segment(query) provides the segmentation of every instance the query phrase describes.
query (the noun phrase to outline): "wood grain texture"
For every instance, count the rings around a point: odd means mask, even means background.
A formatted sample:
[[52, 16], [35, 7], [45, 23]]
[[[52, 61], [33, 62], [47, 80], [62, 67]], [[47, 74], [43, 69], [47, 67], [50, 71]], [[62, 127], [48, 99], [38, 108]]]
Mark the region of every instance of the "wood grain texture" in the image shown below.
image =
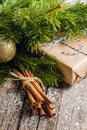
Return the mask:
[[32, 115], [30, 103], [28, 99], [26, 99], [23, 110], [23, 114], [21, 120], [19, 130], [36, 130], [38, 124], [39, 116], [37, 115], [33, 116], [35, 115]]
[[36, 130], [56, 130], [57, 122], [59, 115], [60, 108], [62, 95], [62, 90], [54, 88], [49, 88], [47, 94], [48, 96], [51, 100], [53, 102], [56, 113], [57, 114], [53, 117], [40, 117], [39, 126], [38, 124], [38, 129]]
[[0, 130], [17, 130], [18, 125], [19, 115], [21, 111], [23, 105], [24, 95], [25, 95], [23, 90], [20, 88], [19, 89], [17, 84], [16, 84], [11, 80], [10, 80], [5, 83], [3, 88], [0, 88], [0, 94], [1, 92], [0, 99]]
[[71, 87], [69, 86], [65, 86], [67, 87], [59, 89], [57, 88], [52, 88], [50, 87], [47, 92], [48, 98], [49, 96], [52, 101], [56, 112], [56, 115], [53, 117], [47, 117], [49, 116], [43, 117], [39, 117], [38, 115], [34, 116], [32, 115], [30, 102], [29, 101], [24, 90], [18, 83], [15, 83], [11, 80], [9, 80], [5, 83], [3, 88], [0, 88], [0, 130], [87, 130], [87, 77], [81, 81], [77, 84]]
[[57, 127], [57, 130], [87, 130], [87, 78], [86, 78], [84, 79], [77, 84], [72, 87], [68, 89], [63, 90], [63, 92], [60, 111]]

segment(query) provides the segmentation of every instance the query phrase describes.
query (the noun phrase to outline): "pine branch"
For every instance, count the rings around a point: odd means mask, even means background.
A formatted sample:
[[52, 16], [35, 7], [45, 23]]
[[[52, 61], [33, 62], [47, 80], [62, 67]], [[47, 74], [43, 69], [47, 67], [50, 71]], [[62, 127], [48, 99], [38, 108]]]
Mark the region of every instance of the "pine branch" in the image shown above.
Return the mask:
[[0, 84], [2, 84], [10, 75], [11, 70], [14, 68], [16, 68], [22, 71], [25, 71], [26, 69], [31, 71], [35, 76], [41, 79], [45, 86], [57, 86], [58, 88], [58, 83], [60, 82], [62, 75], [58, 69], [57, 66], [58, 62], [54, 57], [50, 56], [44, 56], [40, 57], [30, 54], [32, 55], [25, 53], [21, 53], [23, 54], [17, 54], [16, 56], [10, 63], [0, 64]]
[[78, 30], [82, 30], [84, 32], [87, 28], [87, 23], [86, 25], [87, 19], [87, 4], [78, 2], [78, 3], [71, 7], [70, 11], [71, 13], [75, 13], [78, 21], [77, 21], [76, 25], [77, 25]]
[[[62, 1], [57, 1], [59, 0], [55, 1], [57, 0], [53, 1], [53, 7], [51, 7], [45, 12], [37, 16], [38, 17], [44, 15], [45, 15], [52, 12], [56, 10], [59, 10], [63, 8], [64, 0]], [[51, 4], [50, 1], [49, 3]], [[55, 3], [57, 4], [54, 4]], [[64, 6], [65, 6], [65, 5], [64, 4]], [[51, 9], [50, 10], [50, 8], [51, 8]]]
[[31, 71], [33, 74], [41, 79], [45, 85], [46, 86], [58, 86], [58, 82], [61, 78], [62, 75], [59, 71], [57, 67], [58, 61], [53, 57], [49, 56], [45, 56], [39, 57], [31, 55], [25, 53], [20, 55], [19, 54], [17, 55], [16, 56], [14, 60], [15, 67], [23, 71], [27, 69]]
[[5, 82], [8, 77], [10, 76], [11, 64], [9, 63], [5, 63], [7, 64], [0, 64], [0, 85]]
[[[15, 41], [15, 43], [19, 43], [19, 45], [17, 44], [17, 54], [12, 62], [14, 67], [16, 67], [21, 70], [28, 69], [32, 72], [33, 72], [35, 76], [37, 76], [42, 79], [42, 80], [45, 85], [49, 85], [56, 86], [58, 85], [58, 79], [60, 80], [61, 76], [59, 70], [57, 74], [57, 62], [54, 57], [45, 56], [39, 57], [35, 54], [32, 54], [36, 51], [38, 51], [38, 45], [44, 42], [49, 43], [55, 37], [55, 33], [62, 33], [65, 35], [69, 36], [69, 37], [77, 34], [80, 32], [86, 31], [87, 33], [87, 4], [79, 3], [79, 2], [75, 4], [72, 6], [68, 6], [64, 5], [64, 0], [59, 1], [57, 0], [49, 1], [51, 0], [34, 0], [30, 1], [26, 0], [18, 0], [20, 1], [14, 0], [3, 0], [1, 4], [0, 5], [0, 36], [5, 38], [3, 39], [7, 40], [11, 40]], [[12, 64], [6, 64], [5, 66], [0, 64], [0, 73], [3, 77], [0, 77], [0, 82], [2, 82], [4, 77], [9, 75], [9, 72], [12, 67]], [[9, 70], [5, 72], [6, 69]]]
[[[35, 49], [36, 51], [39, 44], [40, 43], [47, 42], [47, 43], [51, 41], [56, 33], [58, 33], [63, 32], [65, 35], [72, 36], [84, 30], [86, 30], [87, 26], [86, 27], [87, 8], [87, 4], [84, 4], [78, 3], [72, 6], [68, 6], [64, 5], [64, 2], [66, 1], [60, 0], [62, 1], [54, 0], [53, 1], [47, 0], [39, 0], [41, 1], [34, 0], [30, 1], [29, 6], [26, 7], [26, 3], [29, 0], [26, 0], [24, 3], [24, 0], [20, 0], [19, 2], [10, 0], [11, 1], [5, 0], [7, 1], [3, 2], [3, 6], [1, 6], [0, 10], [2, 10], [0, 16], [1, 19], [0, 24], [1, 35], [5, 34], [6, 38], [10, 37], [10, 39], [11, 39], [18, 43], [18, 42], [22, 41], [16, 38], [16, 29], [19, 28], [19, 35], [20, 39], [26, 39], [26, 43], [25, 43], [27, 50], [31, 51], [32, 53]], [[10, 29], [14, 27], [10, 24], [9, 27], [8, 25], [8, 21], [9, 19], [11, 24], [12, 22], [14, 24], [15, 30]], [[9, 30], [12, 30], [7, 35], [6, 30], [9, 32]], [[7, 25], [6, 28], [4, 28], [5, 24], [7, 24]], [[81, 11], [78, 10], [81, 8]], [[25, 6], [21, 6], [24, 4]], [[12, 9], [14, 10], [16, 11], [12, 11]], [[83, 17], [84, 15], [84, 19]], [[1, 22], [2, 21], [4, 22]], [[21, 36], [23, 37], [20, 37]]]

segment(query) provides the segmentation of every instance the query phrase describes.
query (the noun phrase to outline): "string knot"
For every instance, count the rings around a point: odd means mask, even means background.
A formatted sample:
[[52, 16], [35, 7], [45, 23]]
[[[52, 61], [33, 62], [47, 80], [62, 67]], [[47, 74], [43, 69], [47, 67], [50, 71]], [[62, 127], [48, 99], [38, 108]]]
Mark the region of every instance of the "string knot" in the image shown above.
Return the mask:
[[34, 76], [32, 77], [26, 76], [22, 77], [24, 76], [19, 76], [15, 73], [14, 72], [10, 72], [10, 74], [14, 77], [16, 77], [12, 79], [17, 81], [18, 80], [22, 80], [23, 82], [23, 87], [25, 87], [25, 85], [29, 82], [33, 82], [37, 80], [41, 85], [42, 88], [44, 89], [45, 88], [41, 80], [40, 79], [40, 78]]

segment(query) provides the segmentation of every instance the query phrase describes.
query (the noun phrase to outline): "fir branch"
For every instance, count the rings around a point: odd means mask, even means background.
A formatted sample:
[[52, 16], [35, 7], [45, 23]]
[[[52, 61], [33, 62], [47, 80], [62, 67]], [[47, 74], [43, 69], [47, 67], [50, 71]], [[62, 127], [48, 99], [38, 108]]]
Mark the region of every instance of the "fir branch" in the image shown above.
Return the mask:
[[60, 82], [62, 75], [60, 72], [57, 67], [58, 61], [54, 58], [56, 57], [50, 56], [45, 56], [39, 57], [31, 54], [31, 55], [27, 53], [18, 54], [20, 53], [18, 53], [12, 61], [8, 63], [2, 64], [0, 64], [0, 84], [2, 84], [9, 76], [10, 78], [10, 73], [13, 68], [16, 68], [22, 71], [26, 70], [27, 69], [31, 71], [35, 76], [40, 78], [46, 87], [47, 86], [57, 86], [58, 88], [58, 83]]
[[0, 85], [5, 82], [8, 77], [10, 76], [11, 64], [10, 63], [6, 63], [4, 64], [0, 64]]
[[45, 85], [46, 86], [58, 86], [58, 82], [61, 78], [62, 74], [61, 75], [57, 67], [58, 61], [52, 56], [45, 56], [39, 57], [31, 55], [25, 53], [23, 54], [19, 55], [21, 54], [16, 55], [15, 60], [14, 58], [14, 63], [16, 68], [19, 69], [23, 71], [27, 69], [30, 70], [33, 74], [41, 79]]
[[[76, 4], [72, 6], [68, 6], [64, 5], [65, 1], [63, 0], [60, 1], [56, 0], [51, 1], [49, 0], [44, 0], [46, 1], [40, 0], [34, 0], [30, 1], [29, 6], [24, 6], [22, 7], [23, 4], [26, 4], [27, 0], [23, 3], [24, 0], [20, 0], [19, 2], [10, 0], [11, 1], [5, 0], [0, 8], [0, 10], [2, 10], [0, 14], [0, 35], [4, 36], [5, 38], [14, 40], [17, 43], [23, 40], [24, 38], [26, 42], [25, 41], [26, 50], [33, 52], [33, 51], [38, 49], [39, 42], [40, 43], [47, 42], [47, 43], [51, 41], [56, 33], [63, 32], [65, 35], [72, 36], [79, 33], [80, 32], [85, 30], [86, 32], [87, 24], [86, 26], [87, 16], [87, 4], [76, 3]], [[18, 38], [16, 34], [16, 33], [18, 32]], [[80, 10], [81, 7], [81, 12]], [[13, 9], [14, 11], [11, 10]], [[13, 28], [14, 25], [14, 30]], [[84, 19], [83, 17], [84, 15]]]
[[46, 0], [45, 2], [41, 1], [32, 1], [30, 4], [29, 8], [25, 8], [16, 10], [14, 16], [13, 15], [13, 19], [15, 23], [15, 24], [19, 25], [23, 31], [24, 34], [26, 39], [28, 39], [26, 45], [27, 43], [27, 49], [28, 51], [31, 47], [31, 51], [32, 53], [35, 49], [35, 48], [37, 49], [39, 43], [46, 42], [50, 42], [54, 36], [54, 35], [56, 32], [60, 32], [62, 31], [66, 33], [66, 35], [70, 33], [72, 36], [74, 32], [75, 33], [76, 21], [76, 15], [72, 14], [64, 8], [58, 8], [56, 7], [60, 7], [59, 1], [55, 0], [57, 1], [53, 1], [52, 4], [49, 1], [49, 6], [45, 4]]
[[[79, 2], [71, 6], [66, 7], [66, 5], [64, 5], [64, 0], [59, 1], [57, 0], [49, 1], [51, 0], [34, 0], [30, 1], [26, 0], [18, 0], [20, 1], [14, 0], [3, 0], [1, 4], [0, 5], [0, 36], [3, 37], [8, 40], [12, 40], [20, 44], [17, 44], [17, 54], [12, 62], [14, 65], [12, 66], [11, 64], [7, 64], [4, 66], [0, 65], [0, 74], [4, 76], [0, 77], [0, 82], [2, 82], [4, 77], [9, 75], [9, 72], [12, 67], [16, 67], [22, 70], [23, 69], [29, 69], [36, 76], [37, 76], [42, 79], [42, 80], [45, 85], [49, 85], [56, 86], [58, 85], [58, 79], [60, 80], [61, 76], [60, 72], [57, 73], [57, 62], [54, 57], [46, 56], [39, 57], [32, 53], [38, 50], [39, 43], [40, 44], [44, 42], [48, 43], [49, 42], [55, 37], [55, 33], [62, 33], [65, 35], [72, 36], [84, 31], [84, 29], [87, 33], [87, 4], [84, 4]], [[29, 3], [28, 5], [26, 4], [28, 1]], [[6, 68], [8, 71], [5, 72]]]
[[76, 26], [77, 24], [76, 28], [78, 29], [78, 32], [80, 30], [84, 32], [87, 28], [87, 23], [86, 25], [87, 19], [87, 4], [78, 2], [70, 8], [70, 12], [76, 14], [77, 21]]
[[[18, 30], [20, 30], [21, 29], [17, 26], [15, 26], [13, 22], [5, 19], [6, 20], [2, 20], [2, 22], [0, 24], [0, 37], [3, 37], [3, 40], [5, 40], [9, 42], [10, 41], [14, 41], [15, 43], [19, 43], [21, 40], [22, 36], [22, 32]], [[15, 29], [16, 27], [16, 31]]]
[[[33, 72], [35, 76], [37, 76], [42, 79], [45, 85], [50, 85], [54, 86], [58, 84], [57, 81], [60, 80], [61, 76], [58, 70], [58, 74], [57, 72], [57, 62], [54, 57], [45, 56], [39, 57], [38, 57], [32, 53], [38, 50], [39, 43], [40, 44], [44, 42], [48, 43], [49, 42], [55, 37], [55, 33], [62, 33], [65, 35], [72, 36], [84, 31], [84, 29], [87, 33], [87, 4], [84, 4], [79, 2], [74, 4], [74, 5], [66, 7], [66, 5], [64, 5], [64, 0], [59, 1], [57, 0], [51, 0], [53, 1], [47, 0], [31, 0], [33, 1], [25, 0], [18, 0], [20, 1], [14, 0], [3, 0], [1, 4], [0, 5], [0, 36], [3, 37], [8, 40], [14, 40], [16, 44], [17, 43], [17, 54], [12, 62], [13, 62], [13, 66], [11, 64], [7, 64], [3, 67], [0, 63], [0, 74], [1, 76], [3, 72], [3, 77], [0, 77], [0, 82], [4, 81], [2, 80], [5, 76], [9, 75], [9, 71], [12, 67], [16, 67], [20, 69], [28, 69]], [[5, 72], [6, 68], [8, 71]], [[25, 3], [29, 2], [29, 4]]]
[[22, 8], [29, 7], [29, 2], [30, 4], [29, 0], [22, 0], [18, 1], [18, 0], [14, 2], [16, 3], [12, 5], [14, 6], [11, 6], [12, 11], [14, 8], [14, 10], [18, 8]]
[[[40, 17], [40, 16], [49, 14], [54, 12], [59, 11], [63, 9], [64, 10], [65, 8], [65, 11], [68, 7], [68, 4], [64, 2], [66, 1], [64, 0], [59, 1], [61, 0], [57, 1], [59, 0], [57, 0], [53, 0], [55, 1], [52, 1], [52, 6], [49, 6], [49, 9], [48, 7], [46, 12], [45, 10], [42, 14], [40, 14], [36, 17]], [[49, 4], [50, 5], [51, 5], [50, 1]]]

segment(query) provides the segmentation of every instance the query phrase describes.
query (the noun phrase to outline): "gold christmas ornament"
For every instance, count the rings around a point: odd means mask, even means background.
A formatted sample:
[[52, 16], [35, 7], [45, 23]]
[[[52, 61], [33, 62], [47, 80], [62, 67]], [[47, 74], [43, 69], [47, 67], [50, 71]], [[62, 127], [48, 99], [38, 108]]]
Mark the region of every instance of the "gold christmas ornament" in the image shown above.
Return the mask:
[[12, 60], [16, 53], [16, 47], [15, 43], [11, 41], [7, 42], [2, 40], [1, 38], [0, 40], [0, 63], [5, 63], [11, 60]]

